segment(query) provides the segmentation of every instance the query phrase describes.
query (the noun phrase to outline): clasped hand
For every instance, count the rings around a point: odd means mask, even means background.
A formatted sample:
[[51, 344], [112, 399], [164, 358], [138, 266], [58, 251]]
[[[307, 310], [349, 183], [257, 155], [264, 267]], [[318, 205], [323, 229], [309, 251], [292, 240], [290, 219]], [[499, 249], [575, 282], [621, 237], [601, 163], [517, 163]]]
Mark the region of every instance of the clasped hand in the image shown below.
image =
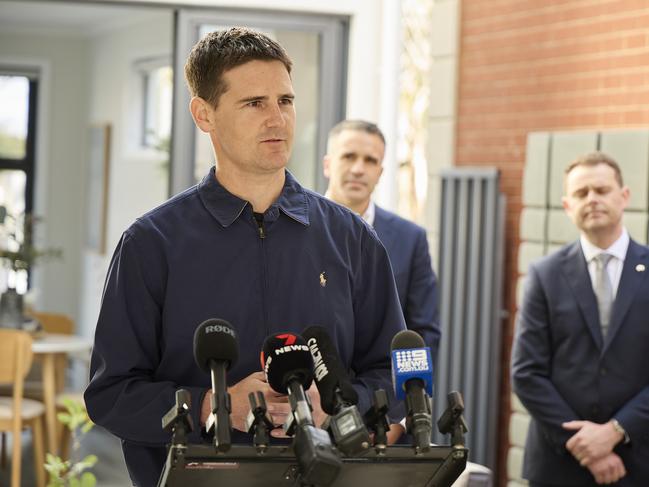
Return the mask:
[[[281, 427], [287, 420], [291, 410], [287, 395], [278, 393], [269, 386], [263, 372], [254, 372], [228, 389], [231, 399], [231, 413], [230, 417], [233, 428], [247, 433], [245, 423], [250, 407], [248, 396], [250, 392], [262, 392], [265, 400], [269, 417], [276, 428], [270, 432], [273, 437], [286, 437]], [[327, 415], [322, 410], [320, 404], [320, 396], [314, 383], [307, 392], [313, 408], [312, 416], [316, 425], [320, 426]], [[201, 411], [201, 424], [205, 424], [211, 412], [211, 391], [207, 392], [204, 398]]]
[[587, 468], [595, 478], [596, 482], [600, 484], [607, 484], [615, 482], [627, 474], [622, 460], [612, 449], [621, 441], [622, 436], [613, 426], [611, 422], [599, 424], [588, 421], [571, 421], [562, 424], [565, 429], [577, 432], [566, 442], [566, 447], [581, 465]]

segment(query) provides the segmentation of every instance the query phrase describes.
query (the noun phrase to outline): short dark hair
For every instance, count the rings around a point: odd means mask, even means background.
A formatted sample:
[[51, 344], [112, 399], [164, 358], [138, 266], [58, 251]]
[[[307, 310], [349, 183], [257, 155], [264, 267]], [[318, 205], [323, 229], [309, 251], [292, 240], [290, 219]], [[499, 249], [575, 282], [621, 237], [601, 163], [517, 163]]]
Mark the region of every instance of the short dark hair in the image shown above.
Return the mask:
[[382, 132], [376, 124], [362, 120], [343, 120], [334, 126], [330, 131], [328, 137], [327, 152], [331, 151], [332, 140], [345, 130], [352, 130], [365, 132], [374, 135], [378, 136], [381, 140], [384, 146], [386, 145], [386, 141]]
[[614, 171], [616, 179], [621, 188], [623, 185], [623, 180], [621, 170], [618, 164], [611, 156], [599, 151], [595, 151], [581, 156], [579, 157], [569, 164], [564, 173], [564, 181], [573, 169], [579, 166], [583, 166], [592, 167], [601, 164], [609, 165]]
[[229, 88], [222, 75], [227, 71], [254, 60], [269, 61], [279, 61], [283, 63], [290, 75], [293, 63], [282, 46], [264, 34], [244, 27], [233, 27], [225, 30], [214, 31], [206, 35], [195, 44], [190, 53], [184, 68], [186, 81], [192, 96], [197, 96], [209, 102], [212, 106], [217, 107], [220, 96]]

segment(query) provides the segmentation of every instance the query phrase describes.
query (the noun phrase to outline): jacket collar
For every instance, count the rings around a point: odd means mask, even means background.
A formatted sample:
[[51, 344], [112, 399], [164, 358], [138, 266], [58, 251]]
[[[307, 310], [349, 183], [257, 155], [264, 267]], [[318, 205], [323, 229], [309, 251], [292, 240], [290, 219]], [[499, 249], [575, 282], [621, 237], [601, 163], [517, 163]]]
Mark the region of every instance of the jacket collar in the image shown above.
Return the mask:
[[[249, 202], [234, 195], [221, 185], [215, 175], [215, 167], [212, 167], [209, 172], [197, 186], [199, 197], [210, 214], [224, 227], [228, 227], [241, 216]], [[294, 220], [306, 226], [309, 224], [307, 197], [305, 191], [289, 171], [285, 171], [285, 180], [283, 188], [277, 201], [271, 205], [265, 214], [265, 220], [273, 221], [279, 217], [279, 210]]]

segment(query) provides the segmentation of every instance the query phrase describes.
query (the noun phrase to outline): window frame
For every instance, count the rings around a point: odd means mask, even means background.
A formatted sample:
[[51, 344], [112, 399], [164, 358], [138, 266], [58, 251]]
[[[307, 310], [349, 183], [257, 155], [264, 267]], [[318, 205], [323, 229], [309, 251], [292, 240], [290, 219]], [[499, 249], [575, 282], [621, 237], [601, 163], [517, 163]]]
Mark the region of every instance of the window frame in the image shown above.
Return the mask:
[[35, 77], [19, 71], [13, 71], [9, 69], [0, 69], [0, 74], [6, 76], [27, 77], [29, 84], [28, 109], [27, 133], [24, 158], [20, 159], [5, 158], [0, 155], [0, 170], [16, 170], [25, 172], [25, 213], [33, 213], [34, 203], [35, 174], [36, 166], [36, 124], [37, 120], [39, 80]]

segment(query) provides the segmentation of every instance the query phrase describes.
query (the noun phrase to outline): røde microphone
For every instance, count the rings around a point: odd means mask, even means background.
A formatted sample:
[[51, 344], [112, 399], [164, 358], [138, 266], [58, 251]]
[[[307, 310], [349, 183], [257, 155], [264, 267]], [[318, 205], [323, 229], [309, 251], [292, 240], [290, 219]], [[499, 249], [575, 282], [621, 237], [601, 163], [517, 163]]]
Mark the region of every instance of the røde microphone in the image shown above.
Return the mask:
[[315, 427], [311, 412], [311, 407], [304, 390], [311, 385], [313, 378], [313, 361], [308, 346], [300, 335], [289, 333], [280, 333], [266, 338], [261, 355], [262, 366], [266, 375], [268, 383], [273, 390], [280, 393], [288, 393], [294, 427], [290, 429], [286, 428], [288, 434], [295, 432], [293, 447], [300, 469], [301, 483], [322, 486], [328, 486], [335, 480], [342, 466], [341, 460], [335, 453], [328, 434], [324, 431]]
[[225, 452], [229, 450], [231, 445], [231, 428], [230, 415], [231, 409], [230, 396], [227, 390], [226, 373], [236, 361], [238, 357], [238, 344], [235, 331], [231, 324], [224, 320], [218, 319], [209, 319], [200, 324], [194, 332], [194, 355], [197, 365], [203, 370], [211, 374], [212, 392], [211, 404], [212, 410], [211, 421], [207, 422], [212, 425], [207, 428], [209, 433], [214, 429], [214, 445], [217, 451]]
[[391, 343], [392, 367], [393, 381], [396, 399], [405, 399], [407, 413], [406, 420], [406, 431], [413, 436], [413, 445], [418, 453], [426, 451], [430, 448], [432, 429], [432, 385], [433, 379], [431, 354], [420, 335], [411, 330], [403, 330], [395, 335]]
[[314, 363], [315, 381], [320, 394], [322, 410], [329, 415], [328, 426], [337, 447], [340, 451], [349, 456], [364, 453], [369, 447], [370, 443], [368, 430], [356, 406], [358, 402], [358, 395], [351, 382], [334, 345], [326, 329], [320, 326], [311, 326], [304, 330], [302, 334], [308, 344]]

